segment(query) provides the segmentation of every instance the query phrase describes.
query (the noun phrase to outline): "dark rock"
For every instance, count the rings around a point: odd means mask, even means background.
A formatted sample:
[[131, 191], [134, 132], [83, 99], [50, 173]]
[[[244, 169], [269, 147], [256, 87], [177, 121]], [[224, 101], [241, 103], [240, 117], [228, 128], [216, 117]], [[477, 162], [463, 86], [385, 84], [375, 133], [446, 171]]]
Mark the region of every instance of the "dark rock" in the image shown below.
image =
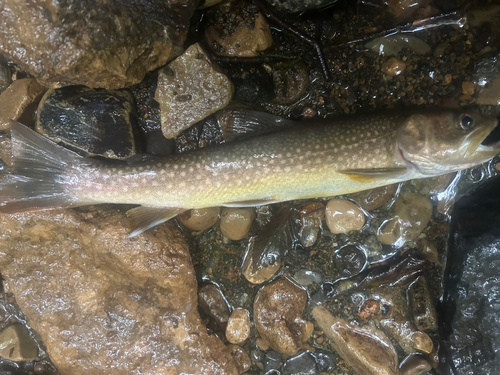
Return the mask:
[[304, 63], [295, 61], [292, 63], [279, 63], [274, 66], [273, 77], [275, 97], [274, 102], [280, 104], [290, 104], [294, 103], [304, 95], [309, 82], [309, 76]]
[[282, 375], [315, 375], [319, 374], [314, 357], [308, 352], [303, 352], [293, 357], [288, 359], [283, 366]]
[[12, 74], [8, 65], [4, 62], [2, 58], [0, 56], [0, 93], [4, 91], [12, 82]]
[[335, 261], [337, 268], [343, 277], [348, 277], [356, 275], [365, 267], [367, 260], [364, 251], [354, 245], [348, 245], [343, 247], [336, 251], [335, 256]]
[[35, 76], [40, 82], [48, 86], [83, 85], [95, 88], [117, 89], [140, 82], [147, 72], [163, 65], [169, 60], [181, 53], [189, 22], [197, 2], [192, 0], [170, 1], [147, 1], [139, 0], [128, 2], [117, 0], [96, 3], [90, 0], [71, 0], [49, 4], [43, 1], [37, 1], [30, 3], [7, 0], [2, 5], [2, 22], [0, 26], [0, 52]]
[[128, 237], [128, 222], [124, 213], [113, 209], [87, 208], [74, 210], [62, 210], [6, 215], [0, 215], [0, 267], [7, 291], [13, 293], [31, 325], [41, 336], [51, 358], [61, 374], [92, 374], [96, 375], [194, 373], [217, 375], [237, 373], [235, 364], [220, 340], [208, 334], [197, 313], [197, 288], [195, 275], [187, 246], [180, 232], [170, 224], [159, 226], [132, 239]]
[[321, 9], [322, 8], [327, 7], [337, 2], [339, 0], [268, 0], [268, 2], [279, 10], [291, 13], [296, 13], [311, 10]]
[[311, 354], [315, 359], [317, 368], [321, 373], [324, 372], [329, 372], [333, 369], [336, 364], [336, 359], [334, 354], [333, 353], [326, 350], [320, 349], [316, 349], [314, 353], [313, 351]]
[[258, 104], [272, 100], [274, 95], [272, 79], [266, 71], [261, 67], [247, 68], [248, 69], [243, 68], [236, 70], [232, 70], [228, 73], [235, 87], [234, 100], [244, 103], [251, 104]]
[[281, 368], [283, 361], [283, 356], [278, 352], [274, 350], [269, 350], [271, 351], [266, 352], [263, 359], [264, 371], [266, 374], [271, 370], [278, 370]]
[[408, 290], [408, 298], [411, 309], [414, 324], [418, 330], [425, 331], [438, 331], [437, 313], [429, 289], [426, 279], [421, 275], [415, 282], [411, 284]]
[[92, 155], [100, 155], [108, 158], [123, 159], [134, 155], [136, 151], [133, 129], [137, 122], [135, 107], [132, 95], [128, 91], [91, 89], [80, 86], [72, 86], [59, 89], [51, 89], [46, 93], [39, 106], [36, 128], [38, 132], [57, 142], [61, 142], [65, 145]]
[[208, 284], [201, 287], [198, 292], [199, 307], [201, 311], [208, 315], [214, 319], [219, 323], [223, 323], [228, 321], [229, 317], [229, 310], [226, 302], [222, 294], [218, 288], [213, 284]]
[[455, 206], [450, 227], [447, 267], [445, 275], [443, 303], [439, 311], [440, 328], [442, 327], [441, 336], [449, 350], [449, 354], [441, 364], [443, 373], [448, 374], [453, 373], [450, 367], [452, 361], [459, 373], [495, 374], [500, 373], [500, 363], [496, 354], [500, 349], [500, 320], [499, 315], [500, 301], [500, 202], [498, 193], [500, 186], [500, 180], [496, 178], [470, 196], [462, 198]]

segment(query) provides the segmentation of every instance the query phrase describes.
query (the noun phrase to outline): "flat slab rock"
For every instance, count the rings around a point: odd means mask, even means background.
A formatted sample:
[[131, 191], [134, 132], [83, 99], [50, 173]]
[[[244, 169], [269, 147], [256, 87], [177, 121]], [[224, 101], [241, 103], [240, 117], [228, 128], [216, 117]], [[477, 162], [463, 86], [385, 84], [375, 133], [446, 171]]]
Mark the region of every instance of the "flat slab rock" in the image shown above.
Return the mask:
[[131, 1], [109, 0], [96, 2], [89, 0], [73, 0], [50, 2], [39, 0], [29, 1], [3, 0], [0, 9], [0, 52], [36, 77], [42, 85], [55, 87], [81, 84], [89, 87], [115, 89], [129, 86], [141, 81], [146, 73], [163, 65], [168, 61], [182, 52], [189, 22], [197, 2], [193, 0], [166, 1], [151, 1], [139, 0]]
[[150, 374], [218, 374], [238, 374], [234, 362], [219, 339], [209, 335], [201, 323], [197, 310], [197, 285], [187, 246], [179, 231], [168, 223], [129, 240], [126, 215], [118, 210], [91, 207], [85, 209], [52, 211], [6, 215], [0, 215], [0, 268], [6, 283], [6, 290], [13, 293], [31, 325], [41, 336], [52, 360], [62, 374], [81, 375]]

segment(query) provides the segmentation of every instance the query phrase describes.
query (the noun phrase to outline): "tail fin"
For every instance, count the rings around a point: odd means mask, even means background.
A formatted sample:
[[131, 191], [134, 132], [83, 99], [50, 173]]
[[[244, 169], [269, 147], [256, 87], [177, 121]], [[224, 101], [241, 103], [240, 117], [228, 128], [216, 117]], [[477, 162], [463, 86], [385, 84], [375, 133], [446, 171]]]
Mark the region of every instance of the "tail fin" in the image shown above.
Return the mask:
[[49, 208], [66, 207], [76, 205], [76, 199], [67, 193], [65, 189], [70, 183], [67, 177], [69, 169], [85, 164], [86, 159], [75, 153], [60, 146], [21, 124], [11, 120], [11, 133], [12, 153], [14, 164], [14, 171], [0, 180], [0, 213], [8, 213]]

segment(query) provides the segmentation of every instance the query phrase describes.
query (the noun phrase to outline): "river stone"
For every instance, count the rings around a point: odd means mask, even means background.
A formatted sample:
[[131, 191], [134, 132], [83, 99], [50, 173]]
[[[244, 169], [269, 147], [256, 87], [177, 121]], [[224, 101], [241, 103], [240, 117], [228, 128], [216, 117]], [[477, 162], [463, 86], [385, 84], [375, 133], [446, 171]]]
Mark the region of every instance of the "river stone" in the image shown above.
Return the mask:
[[282, 375], [315, 375], [319, 374], [316, 364], [315, 358], [308, 352], [303, 352], [290, 358], [284, 363], [282, 371]]
[[327, 309], [322, 306], [317, 306], [312, 311], [312, 315], [318, 326], [330, 340], [333, 347], [345, 362], [347, 366], [351, 367], [355, 373], [367, 375], [396, 375], [399, 373], [398, 368], [398, 358], [395, 350], [391, 342], [383, 332], [374, 328], [368, 326], [364, 327], [353, 326], [341, 318], [333, 316]]
[[240, 344], [244, 342], [250, 335], [250, 318], [249, 313], [246, 309], [240, 308], [236, 308], [231, 314], [228, 321], [226, 329], [226, 337], [229, 342], [233, 344]]
[[306, 291], [300, 288], [287, 279], [286, 277], [280, 276], [271, 283], [265, 286], [259, 291], [254, 303], [254, 318], [256, 327], [261, 337], [265, 339], [269, 344], [271, 348], [283, 354], [292, 355], [298, 351], [309, 337], [307, 333], [309, 330], [307, 322], [301, 318], [307, 302], [307, 295]]
[[335, 234], [346, 233], [359, 230], [365, 225], [365, 216], [361, 209], [351, 201], [343, 199], [332, 199], [327, 203], [326, 210], [326, 219], [327, 225], [331, 232]]
[[357, 193], [351, 195], [351, 198], [357, 202], [359, 206], [367, 211], [370, 211], [382, 207], [390, 201], [396, 190], [397, 184], [392, 184], [373, 189], [367, 190]]
[[209, 208], [194, 209], [183, 212], [177, 216], [177, 217], [180, 222], [188, 228], [194, 231], [203, 231], [213, 226], [217, 222], [221, 210], [220, 207], [211, 207]]
[[223, 208], [221, 213], [220, 228], [223, 235], [232, 240], [240, 240], [247, 236], [250, 230], [256, 215], [255, 214], [255, 208]]
[[55, 87], [81, 84], [89, 87], [113, 89], [126, 87], [141, 81], [147, 72], [164, 65], [171, 59], [182, 52], [190, 19], [197, 3], [193, 0], [166, 1], [149, 1], [139, 0], [131, 2], [116, 0], [97, 2], [90, 0], [69, 0], [62, 2], [48, 2], [41, 0], [35, 0], [31, 2], [21, 2], [14, 0], [4, 0], [0, 12], [2, 20], [0, 27], [0, 52], [33, 75], [44, 85]]
[[199, 44], [193, 44], [184, 53], [159, 72], [157, 90], [154, 98], [160, 103], [162, 129], [164, 136], [169, 139], [177, 136], [183, 131], [199, 121], [225, 107], [231, 99], [234, 89], [231, 82], [209, 58]]
[[10, 130], [10, 120], [19, 120], [22, 118], [24, 113], [28, 111], [31, 105], [36, 106], [38, 102], [46, 90], [46, 88], [40, 85], [35, 79], [29, 78], [15, 80], [0, 96], [0, 130]]
[[96, 207], [74, 210], [62, 210], [6, 215], [0, 215], [0, 267], [7, 292], [13, 293], [30, 324], [40, 335], [53, 362], [61, 374], [81, 375], [154, 374], [238, 374], [234, 362], [220, 340], [215, 336], [208, 335], [206, 328], [202, 325], [197, 310], [197, 284], [187, 245], [181, 234], [171, 223], [158, 226], [133, 238], [129, 238], [129, 223], [123, 211]]
[[0, 93], [4, 91], [12, 82], [12, 74], [9, 67], [5, 61], [3, 61], [3, 56], [0, 55]]
[[133, 128], [137, 122], [137, 117], [133, 97], [128, 91], [120, 90], [112, 90], [92, 89], [81, 86], [71, 86], [58, 89], [49, 89], [41, 100], [38, 110], [36, 125], [37, 131], [55, 142], [61, 142], [66, 146], [80, 150], [92, 156], [100, 155], [107, 158], [120, 159], [128, 158], [136, 153], [136, 148], [133, 133]]
[[412, 312], [413, 322], [418, 330], [434, 332], [438, 330], [438, 321], [437, 314], [426, 279], [421, 275], [416, 281], [411, 284], [408, 290], [408, 299]]
[[208, 284], [201, 287], [198, 292], [198, 301], [200, 310], [206, 314], [211, 317], [218, 323], [224, 323], [228, 321], [229, 317], [229, 309], [222, 293], [215, 284]]
[[37, 357], [38, 351], [36, 343], [31, 339], [30, 334], [27, 328], [20, 324], [16, 323], [9, 326], [0, 333], [0, 356], [11, 361], [32, 361]]

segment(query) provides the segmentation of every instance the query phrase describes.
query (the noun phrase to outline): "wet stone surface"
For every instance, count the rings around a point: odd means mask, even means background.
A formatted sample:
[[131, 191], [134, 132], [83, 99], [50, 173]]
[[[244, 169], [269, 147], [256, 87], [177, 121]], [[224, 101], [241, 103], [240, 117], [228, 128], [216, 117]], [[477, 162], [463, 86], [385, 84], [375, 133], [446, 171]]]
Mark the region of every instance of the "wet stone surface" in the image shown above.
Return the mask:
[[65, 145], [84, 152], [89, 155], [97, 155], [113, 159], [123, 159], [133, 156], [136, 152], [136, 146], [133, 132], [137, 124], [137, 117], [133, 96], [126, 90], [105, 90], [89, 89], [82, 86], [72, 86], [59, 89], [51, 89], [44, 96], [39, 106], [36, 124], [36, 130], [55, 142], [61, 142]]

